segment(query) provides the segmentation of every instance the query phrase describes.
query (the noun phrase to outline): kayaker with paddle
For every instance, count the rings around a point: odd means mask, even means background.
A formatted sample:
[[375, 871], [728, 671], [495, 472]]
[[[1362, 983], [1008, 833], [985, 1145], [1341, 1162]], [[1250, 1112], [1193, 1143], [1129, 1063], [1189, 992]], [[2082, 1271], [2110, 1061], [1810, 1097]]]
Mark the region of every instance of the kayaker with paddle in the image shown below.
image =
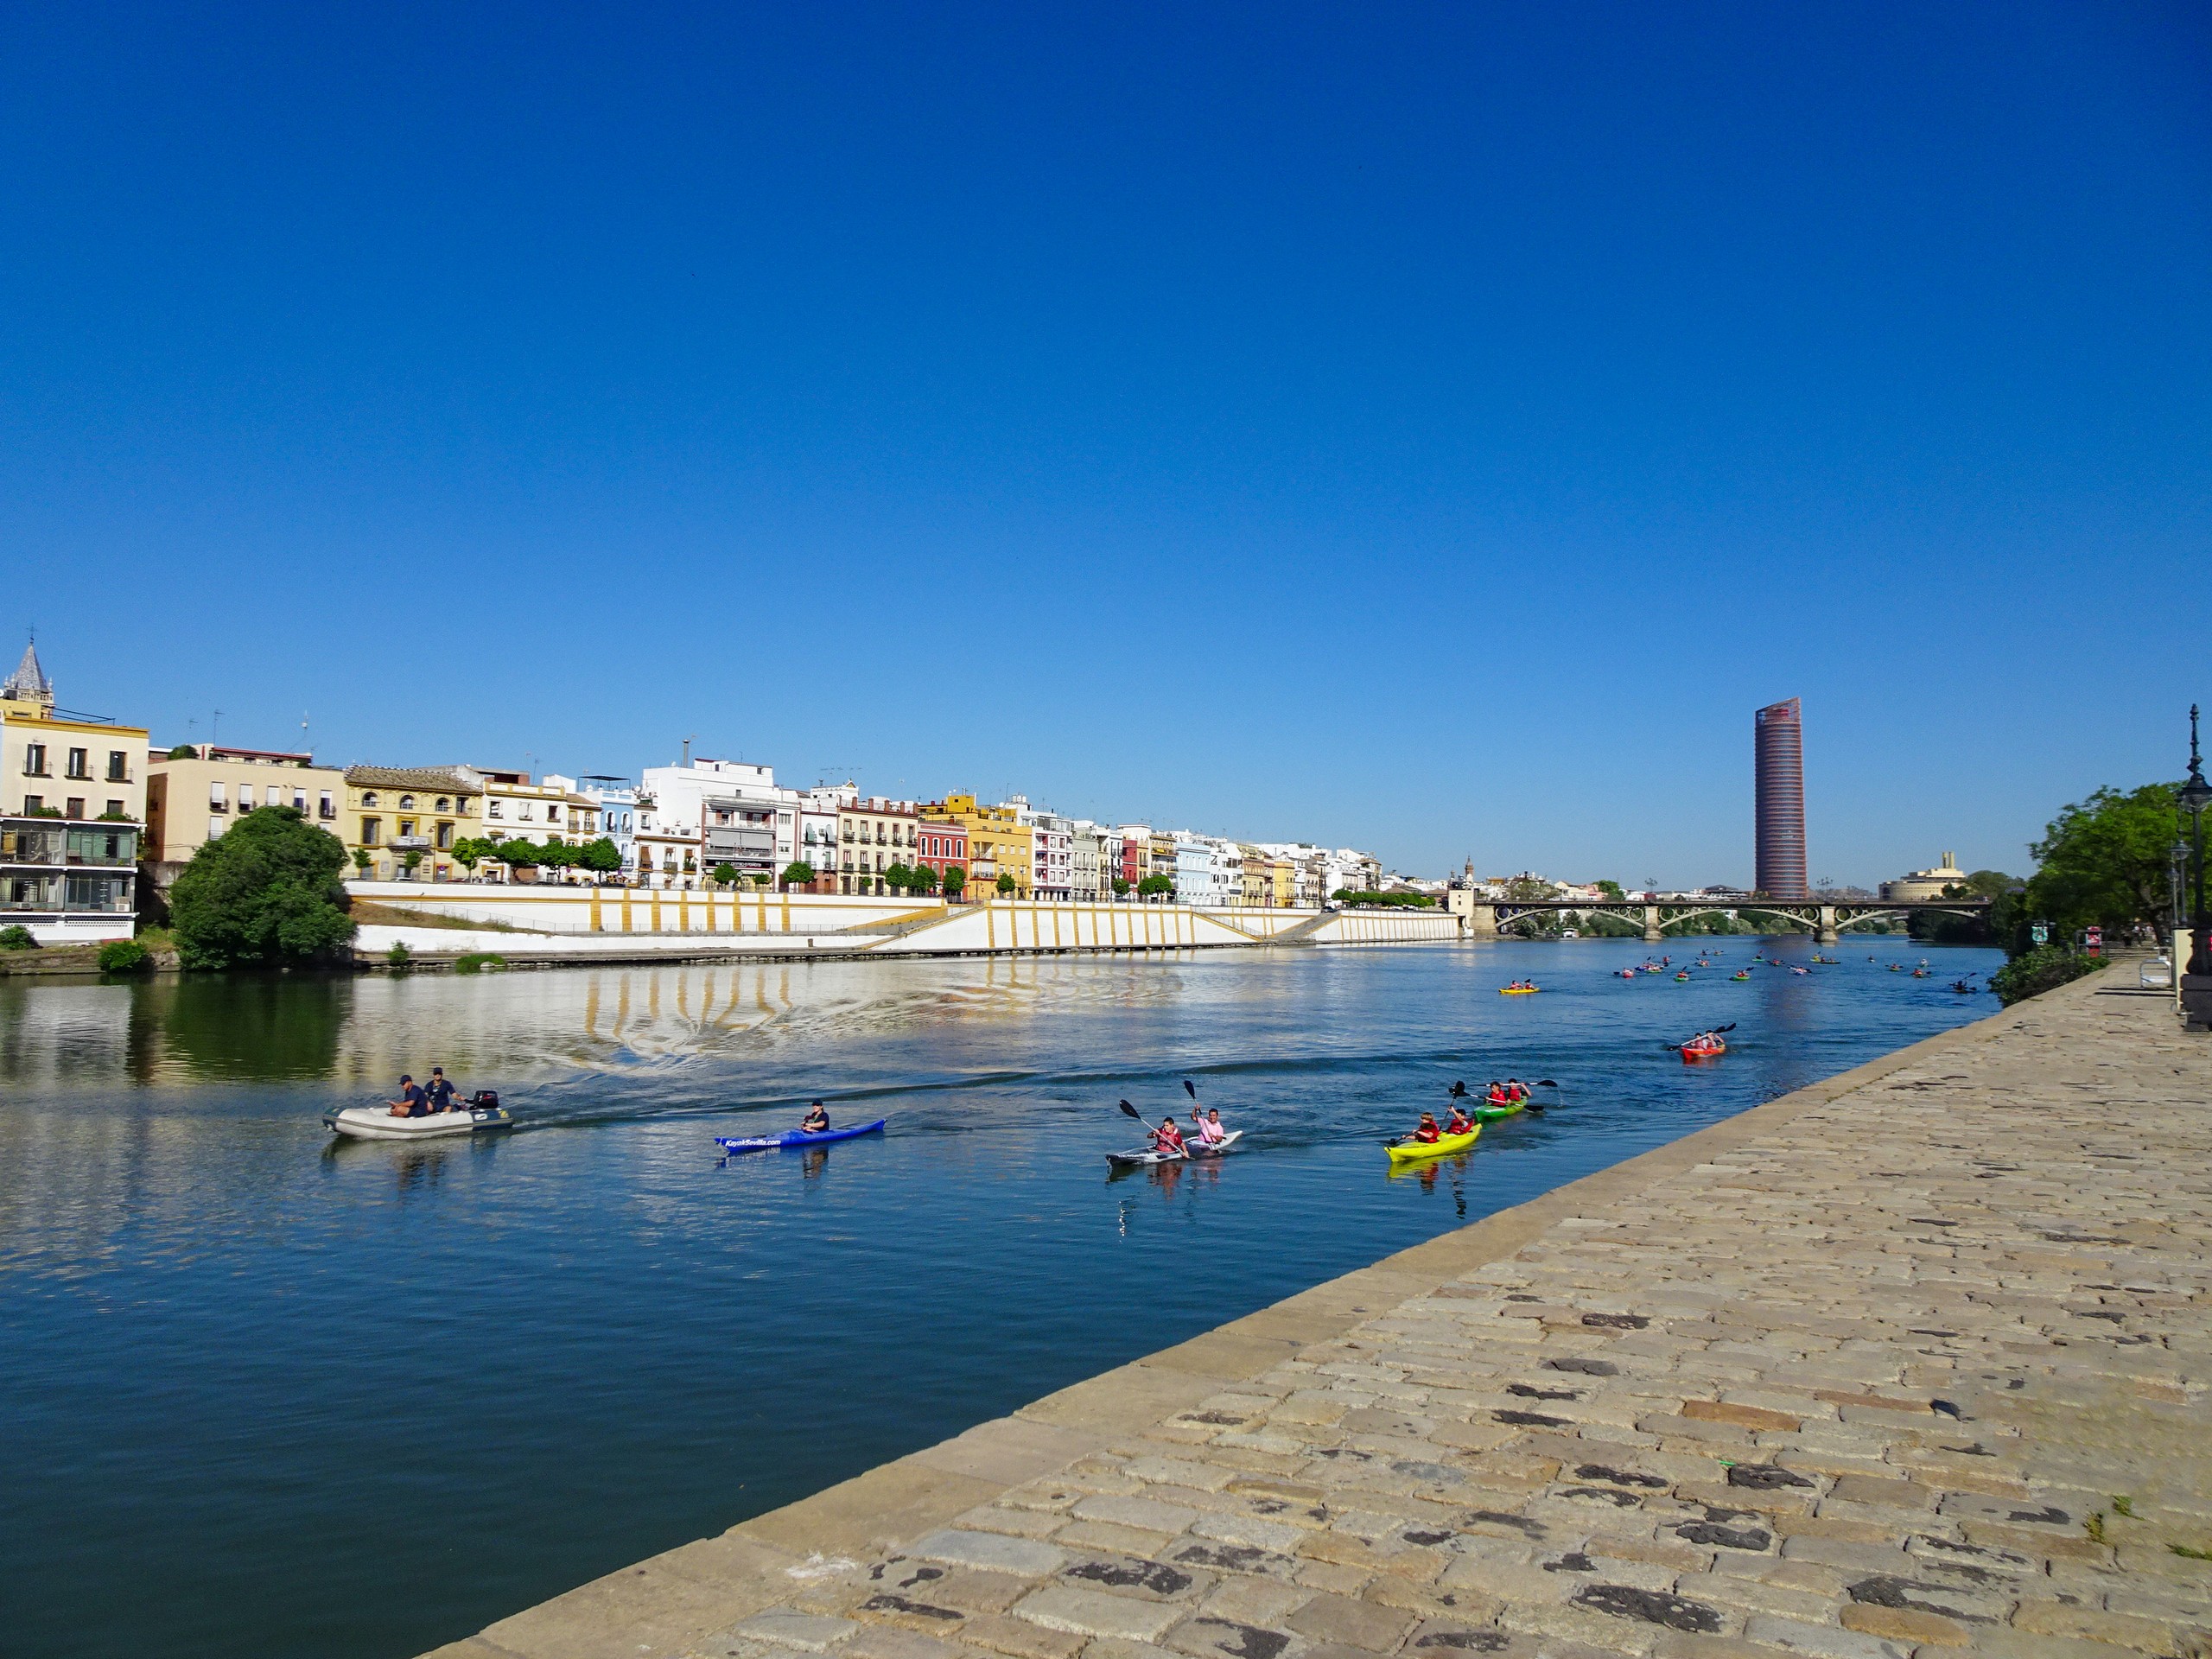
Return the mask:
[[1440, 1137], [1441, 1132], [1432, 1113], [1424, 1111], [1421, 1115], [1419, 1125], [1409, 1138], [1412, 1141], [1421, 1144], [1429, 1144], [1436, 1142]]
[[1486, 1103], [1494, 1107], [1500, 1107], [1511, 1103], [1502, 1084], [1494, 1080], [1491, 1083], [1486, 1096]]
[[1166, 1158], [1177, 1158], [1188, 1156], [1185, 1142], [1173, 1116], [1163, 1119], [1153, 1136], [1154, 1147], [1156, 1153]]
[[1474, 1120], [1470, 1116], [1463, 1105], [1454, 1103], [1443, 1131], [1446, 1135], [1456, 1135], [1466, 1134], [1474, 1128]]
[[1219, 1117], [1218, 1109], [1210, 1109], [1205, 1115], [1194, 1109], [1191, 1114], [1198, 1137], [1205, 1147], [1217, 1147], [1227, 1141], [1228, 1134]]
[[817, 1099], [813, 1102], [798, 1128], [800, 1133], [817, 1134], [828, 1131], [830, 1126], [830, 1120], [823, 1102]]

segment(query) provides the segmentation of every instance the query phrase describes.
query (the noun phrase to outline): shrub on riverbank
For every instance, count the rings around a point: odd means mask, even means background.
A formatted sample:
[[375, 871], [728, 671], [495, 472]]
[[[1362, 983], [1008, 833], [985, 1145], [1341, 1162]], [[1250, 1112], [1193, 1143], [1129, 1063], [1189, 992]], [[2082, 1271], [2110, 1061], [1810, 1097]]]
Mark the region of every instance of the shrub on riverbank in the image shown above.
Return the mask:
[[297, 964], [334, 957], [353, 939], [355, 927], [340, 876], [347, 859], [345, 846], [291, 807], [266, 807], [241, 817], [226, 832], [202, 847], [175, 882], [169, 902], [181, 965], [194, 969]]
[[1429, 896], [1408, 891], [1379, 892], [1338, 889], [1332, 896], [1333, 902], [1356, 906], [1398, 906], [1419, 908], [1433, 907], [1436, 901]]
[[100, 947], [96, 959], [102, 974], [129, 974], [151, 971], [153, 965], [152, 954], [144, 944], [134, 938], [110, 941]]
[[20, 925], [13, 925], [0, 929], [0, 950], [17, 951], [37, 948], [37, 941], [29, 929]]
[[503, 971], [510, 965], [503, 956], [489, 952], [468, 952], [456, 958], [454, 963], [454, 971], [459, 974], [472, 975], [486, 971]]
[[2054, 945], [2036, 948], [2013, 958], [1990, 976], [1990, 986], [2005, 1007], [2069, 982], [2109, 965], [2107, 961]]

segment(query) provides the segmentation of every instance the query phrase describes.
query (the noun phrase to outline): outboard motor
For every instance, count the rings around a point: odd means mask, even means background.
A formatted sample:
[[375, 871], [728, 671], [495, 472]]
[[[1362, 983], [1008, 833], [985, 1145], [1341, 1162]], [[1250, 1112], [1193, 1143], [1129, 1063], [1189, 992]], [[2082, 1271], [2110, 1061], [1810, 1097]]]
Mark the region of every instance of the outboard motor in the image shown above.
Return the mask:
[[495, 1090], [478, 1090], [471, 1101], [472, 1107], [481, 1109], [497, 1109], [499, 1104], [499, 1096]]

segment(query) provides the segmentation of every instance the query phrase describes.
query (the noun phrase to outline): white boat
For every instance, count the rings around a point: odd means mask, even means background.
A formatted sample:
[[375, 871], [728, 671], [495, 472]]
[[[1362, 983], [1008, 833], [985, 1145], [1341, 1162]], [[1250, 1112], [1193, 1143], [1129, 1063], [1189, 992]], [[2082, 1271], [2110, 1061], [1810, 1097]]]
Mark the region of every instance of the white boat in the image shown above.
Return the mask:
[[446, 1112], [411, 1117], [393, 1116], [386, 1105], [361, 1106], [334, 1109], [323, 1115], [325, 1126], [338, 1135], [367, 1140], [408, 1141], [489, 1132], [512, 1128], [514, 1119], [499, 1103], [497, 1095], [486, 1090], [467, 1103], [458, 1103]]

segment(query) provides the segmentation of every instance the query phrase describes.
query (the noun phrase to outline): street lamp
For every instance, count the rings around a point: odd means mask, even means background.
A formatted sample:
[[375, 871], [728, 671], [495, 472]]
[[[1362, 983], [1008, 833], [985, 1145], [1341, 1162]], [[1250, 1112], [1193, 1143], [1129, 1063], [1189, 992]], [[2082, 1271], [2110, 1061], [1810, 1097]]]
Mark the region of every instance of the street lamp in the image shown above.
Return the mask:
[[2184, 876], [2190, 851], [2188, 841], [2177, 839], [2169, 849], [2171, 902], [2170, 908], [2170, 928], [2171, 935], [2177, 938], [2189, 929], [2189, 918], [2185, 899]]
[[2188, 779], [2178, 793], [2178, 803], [2191, 817], [2193, 950], [2182, 983], [2182, 1005], [2189, 1025], [2193, 1028], [2212, 1028], [2212, 918], [2207, 916], [2203, 814], [2208, 804], [2212, 804], [2212, 787], [2203, 778], [2198, 741], [2198, 708], [2191, 705], [2191, 754]]

